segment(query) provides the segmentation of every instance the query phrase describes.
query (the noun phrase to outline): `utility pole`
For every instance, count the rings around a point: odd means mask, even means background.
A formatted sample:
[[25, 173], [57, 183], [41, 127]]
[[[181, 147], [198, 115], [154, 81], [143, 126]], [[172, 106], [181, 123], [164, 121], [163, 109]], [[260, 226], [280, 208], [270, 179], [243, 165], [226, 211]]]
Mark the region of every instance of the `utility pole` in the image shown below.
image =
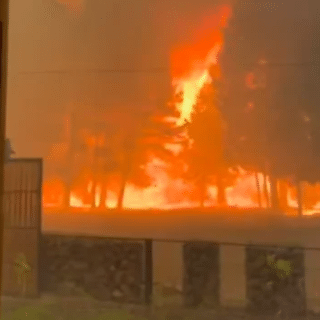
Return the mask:
[[7, 78], [8, 44], [8, 18], [9, 0], [2, 0], [0, 3], [0, 76], [0, 104], [1, 108], [0, 112], [0, 317], [2, 317], [1, 310], [2, 312], [2, 295], [3, 263], [3, 257], [4, 245], [3, 241], [4, 227], [4, 212], [3, 208], [4, 190], [4, 165], [5, 143], [6, 119], [6, 111], [7, 89]]

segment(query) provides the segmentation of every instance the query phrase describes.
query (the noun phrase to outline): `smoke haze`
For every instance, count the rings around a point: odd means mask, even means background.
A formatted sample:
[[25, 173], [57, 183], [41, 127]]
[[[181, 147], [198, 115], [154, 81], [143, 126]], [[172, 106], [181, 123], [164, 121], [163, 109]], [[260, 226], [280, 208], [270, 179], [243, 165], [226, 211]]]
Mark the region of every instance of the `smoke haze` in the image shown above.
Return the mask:
[[[127, 0], [90, 1], [48, 0], [33, 0], [15, 1], [11, 0], [10, 6], [9, 47], [8, 117], [7, 134], [11, 139], [18, 156], [27, 157], [45, 157], [51, 144], [60, 139], [62, 118], [68, 108], [80, 109], [85, 105], [94, 108], [121, 108], [125, 111], [138, 109], [154, 103], [157, 98], [167, 99], [170, 87], [170, 49], [178, 42], [187, 41], [192, 31], [205, 14], [213, 10], [216, 5], [210, 0], [187, 1], [183, 0], [171, 1]], [[283, 1], [269, 17], [274, 14], [276, 23], [270, 26], [270, 30], [273, 35], [283, 26], [283, 31], [271, 45], [277, 45], [292, 32], [292, 24], [296, 25], [296, 37], [286, 47], [285, 61], [295, 59], [298, 38], [307, 41], [308, 37], [302, 34], [310, 16], [310, 5], [317, 3], [313, 1]], [[92, 69], [102, 70], [135, 69], [151, 69], [162, 68], [168, 71], [152, 73], [89, 73], [84, 71]], [[27, 73], [49, 71], [51, 70], [83, 70], [83, 72], [59, 73]], [[253, 10], [250, 1], [243, 5], [243, 12], [247, 15], [260, 8]], [[71, 11], [72, 3], [77, 9], [77, 14]], [[217, 6], [223, 2], [216, 1]]]

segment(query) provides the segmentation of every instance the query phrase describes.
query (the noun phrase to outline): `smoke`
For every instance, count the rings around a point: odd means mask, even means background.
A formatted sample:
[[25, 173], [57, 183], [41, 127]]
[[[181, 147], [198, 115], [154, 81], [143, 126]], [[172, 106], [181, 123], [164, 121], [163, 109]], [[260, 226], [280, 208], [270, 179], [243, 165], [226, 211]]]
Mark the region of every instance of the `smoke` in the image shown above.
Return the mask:
[[83, 9], [84, 9], [85, 1], [83, 0], [57, 0], [58, 2], [59, 3], [63, 5], [72, 13], [77, 15], [81, 13], [82, 13]]
[[[172, 78], [180, 78], [185, 76], [196, 68], [195, 64], [199, 64], [199, 62], [216, 63], [216, 58], [221, 48], [223, 41], [223, 29], [227, 26], [228, 20], [231, 16], [232, 12], [231, 7], [227, 6], [221, 6], [201, 16], [201, 22], [192, 33], [186, 43], [179, 42], [178, 45], [174, 46], [171, 54]], [[208, 55], [211, 56], [209, 61], [207, 61]], [[204, 65], [205, 69], [209, 67], [208, 65]]]

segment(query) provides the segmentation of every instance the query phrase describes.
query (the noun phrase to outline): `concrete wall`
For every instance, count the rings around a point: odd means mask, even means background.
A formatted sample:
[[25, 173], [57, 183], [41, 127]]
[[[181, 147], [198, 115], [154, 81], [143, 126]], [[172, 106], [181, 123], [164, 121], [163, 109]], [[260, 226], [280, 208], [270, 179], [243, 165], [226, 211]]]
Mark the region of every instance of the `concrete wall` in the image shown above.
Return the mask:
[[305, 281], [307, 301], [307, 308], [316, 312], [320, 312], [320, 251], [312, 250], [307, 250], [305, 253]]
[[245, 262], [246, 264], [245, 255], [245, 247], [223, 245], [220, 248], [220, 301], [223, 306], [238, 307], [246, 307], [246, 289]]
[[[222, 306], [229, 307], [246, 307], [246, 274], [245, 247], [236, 246], [220, 245], [219, 248], [219, 271], [220, 275], [219, 292], [219, 299]], [[185, 271], [183, 251], [184, 243], [174, 243], [154, 242], [153, 247], [154, 275], [154, 282], [158, 285], [166, 287], [174, 287], [177, 291], [177, 297], [175, 301], [182, 305], [184, 302], [183, 291]]]

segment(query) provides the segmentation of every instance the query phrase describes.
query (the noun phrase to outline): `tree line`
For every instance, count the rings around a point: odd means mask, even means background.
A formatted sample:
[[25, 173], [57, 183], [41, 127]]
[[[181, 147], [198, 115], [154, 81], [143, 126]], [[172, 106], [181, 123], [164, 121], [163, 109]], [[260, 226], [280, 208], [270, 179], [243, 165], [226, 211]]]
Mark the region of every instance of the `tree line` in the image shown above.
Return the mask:
[[[177, 116], [175, 105], [183, 98], [182, 93], [172, 91], [173, 98], [170, 104], [161, 103], [155, 111], [140, 114], [132, 120], [131, 127], [124, 123], [119, 130], [124, 132], [121, 142], [116, 149], [111, 149], [99, 156], [103, 164], [100, 169], [105, 181], [117, 180], [117, 186], [110, 182], [110, 188], [118, 191], [118, 208], [122, 209], [125, 190], [128, 182], [142, 188], [152, 185], [153, 181], [145, 169], [148, 162], [153, 158], [158, 158], [167, 164], [167, 172], [173, 178], [179, 178], [193, 185], [200, 205], [203, 207], [208, 196], [208, 185], [217, 186], [217, 205], [227, 205], [225, 189], [234, 183], [239, 173], [239, 167], [255, 174], [259, 205], [264, 194], [273, 208], [279, 209], [279, 197], [278, 180], [290, 178], [299, 190], [300, 182], [317, 183], [320, 179], [319, 159], [320, 155], [320, 112], [318, 106], [320, 100], [319, 85], [320, 43], [318, 34], [319, 26], [318, 14], [320, 7], [316, 2], [309, 1], [308, 5], [314, 13], [307, 24], [303, 19], [295, 19], [300, 7], [288, 12], [285, 6], [277, 11], [257, 10], [244, 10], [242, 2], [238, 2], [234, 7], [233, 17], [225, 33], [225, 47], [220, 59], [223, 77], [218, 79], [212, 76], [213, 82], [203, 87], [198, 97], [190, 123], [180, 127], [165, 119]], [[182, 150], [178, 155], [165, 145], [180, 145]], [[262, 172], [264, 176], [263, 186], [258, 178], [258, 172]], [[267, 175], [271, 186], [271, 195], [269, 200]], [[298, 23], [300, 32], [291, 32]], [[103, 189], [101, 193], [105, 196], [107, 190]], [[188, 140], [183, 134], [188, 131]], [[214, 65], [210, 71], [214, 75]], [[99, 203], [106, 203], [104, 198]], [[92, 188], [93, 195], [96, 188]], [[96, 206], [93, 199], [92, 206]]]

